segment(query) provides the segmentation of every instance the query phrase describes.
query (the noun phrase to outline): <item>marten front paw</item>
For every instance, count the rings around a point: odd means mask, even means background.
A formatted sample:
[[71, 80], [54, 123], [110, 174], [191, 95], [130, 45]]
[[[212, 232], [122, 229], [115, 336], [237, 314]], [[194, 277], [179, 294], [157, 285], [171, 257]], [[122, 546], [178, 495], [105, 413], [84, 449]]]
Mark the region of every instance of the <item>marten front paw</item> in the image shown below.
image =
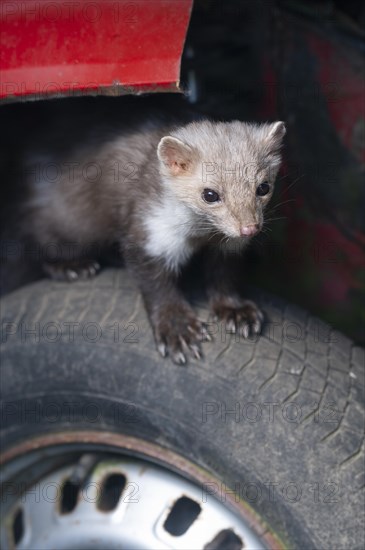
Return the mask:
[[72, 282], [81, 279], [87, 279], [96, 275], [100, 269], [100, 264], [96, 261], [84, 259], [80, 260], [68, 261], [48, 262], [43, 264], [43, 269], [48, 276], [55, 280]]
[[159, 309], [158, 313], [152, 321], [154, 326], [154, 334], [157, 348], [159, 352], [163, 357], [170, 356], [175, 363], [181, 365], [187, 363], [187, 355], [191, 355], [197, 359], [202, 359], [201, 342], [207, 340], [211, 339], [204, 323], [198, 320], [190, 307], [184, 304], [170, 304]]
[[232, 298], [222, 298], [213, 302], [212, 309], [215, 319], [221, 321], [225, 324], [225, 328], [227, 332], [241, 334], [244, 338], [248, 338], [250, 334], [260, 334], [262, 325], [264, 319], [264, 315], [255, 303], [249, 300], [240, 300]]

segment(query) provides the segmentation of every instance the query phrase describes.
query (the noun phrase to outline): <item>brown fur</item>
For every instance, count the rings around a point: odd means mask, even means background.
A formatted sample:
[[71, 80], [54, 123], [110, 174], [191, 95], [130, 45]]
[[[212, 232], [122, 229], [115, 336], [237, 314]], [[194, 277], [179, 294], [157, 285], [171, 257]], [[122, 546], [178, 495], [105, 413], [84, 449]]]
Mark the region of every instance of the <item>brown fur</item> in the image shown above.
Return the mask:
[[[175, 362], [185, 363], [187, 351], [197, 357], [201, 356], [200, 343], [207, 335], [203, 324], [197, 320], [191, 307], [180, 294], [176, 284], [179, 268], [188, 262], [194, 252], [205, 245], [248, 243], [249, 238], [239, 236], [242, 226], [262, 226], [265, 207], [271, 196], [274, 182], [280, 163], [279, 151], [285, 130], [283, 123], [256, 125], [239, 122], [217, 123], [205, 120], [180, 126], [141, 122], [77, 146], [65, 156], [59, 156], [56, 164], [57, 178], [50, 178], [53, 159], [46, 154], [29, 156], [27, 167], [28, 200], [24, 203], [22, 213], [24, 233], [43, 248], [54, 242], [58, 251], [51, 267], [46, 266], [47, 273], [59, 278], [62, 271], [67, 280], [94, 274], [97, 270], [89, 267], [88, 246], [92, 243], [101, 249], [117, 243], [141, 289], [154, 332], [158, 349], [162, 355], [170, 354]], [[215, 292], [212, 304], [213, 312], [228, 322], [231, 329], [241, 330], [243, 335], [260, 330], [262, 315], [252, 302], [243, 302], [222, 292]], [[218, 204], [207, 204], [201, 196], [206, 187], [219, 193], [221, 200]], [[257, 185], [265, 181], [271, 185], [269, 194], [263, 197], [256, 196]], [[74, 264], [78, 256], [83, 262], [82, 272]], [[77, 244], [71, 255], [67, 244], [71, 242]]]

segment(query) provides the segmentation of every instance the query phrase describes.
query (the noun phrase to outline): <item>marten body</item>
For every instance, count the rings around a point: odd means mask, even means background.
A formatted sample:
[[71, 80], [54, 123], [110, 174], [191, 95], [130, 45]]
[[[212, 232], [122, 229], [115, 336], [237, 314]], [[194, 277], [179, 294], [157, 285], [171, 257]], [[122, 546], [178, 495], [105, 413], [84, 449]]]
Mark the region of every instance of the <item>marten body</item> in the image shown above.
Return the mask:
[[[28, 158], [25, 171], [27, 198], [23, 205], [22, 216], [26, 236], [43, 248], [53, 248], [52, 261], [45, 262], [44, 270], [54, 278], [71, 280], [94, 275], [100, 266], [91, 250], [101, 250], [116, 243], [140, 287], [155, 336], [158, 349], [163, 356], [169, 354], [176, 363], [185, 363], [187, 354], [201, 357], [200, 342], [208, 337], [206, 330], [180, 292], [176, 283], [178, 274], [196, 252], [204, 246], [210, 247], [214, 259], [216, 251], [243, 248], [262, 227], [265, 207], [271, 196], [280, 161], [280, 149], [285, 129], [283, 122], [260, 125], [239, 122], [219, 123], [201, 120], [179, 126], [142, 121], [96, 140], [84, 143], [54, 160], [43, 153], [38, 156], [33, 152]], [[230, 286], [230, 270], [223, 275], [220, 260], [218, 281], [211, 294], [213, 312], [226, 322], [230, 330], [239, 331], [246, 337], [250, 331], [259, 333], [263, 316], [253, 302], [240, 300]]]

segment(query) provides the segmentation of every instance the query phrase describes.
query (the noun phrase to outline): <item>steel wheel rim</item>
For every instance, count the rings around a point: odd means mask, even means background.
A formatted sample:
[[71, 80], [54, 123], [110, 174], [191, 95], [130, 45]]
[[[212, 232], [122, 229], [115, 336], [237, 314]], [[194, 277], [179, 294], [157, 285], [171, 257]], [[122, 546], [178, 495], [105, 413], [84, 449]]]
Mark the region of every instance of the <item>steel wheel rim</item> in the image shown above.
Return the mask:
[[[212, 477], [179, 455], [150, 443], [117, 434], [76, 432], [41, 437], [24, 444], [12, 449], [4, 455], [4, 482], [14, 484], [20, 473], [32, 471], [36, 482], [32, 483], [27, 479], [27, 489], [10, 498], [8, 485], [5, 489], [5, 496], [9, 497], [1, 534], [2, 548], [37, 549], [53, 547], [66, 550], [105, 548], [151, 549], [164, 548], [178, 549], [225, 548], [228, 540], [238, 548], [258, 549], [283, 547], [281, 543], [263, 526], [245, 504], [229, 497], [223, 503], [210, 493], [214, 491]], [[89, 470], [86, 484], [80, 489], [75, 507], [65, 512], [63, 506], [65, 498], [65, 484], [70, 480], [81, 454], [97, 456], [96, 464]], [[110, 476], [119, 476], [119, 483], [122, 488], [116, 504], [109, 510], [103, 509], [102, 499]], [[181, 528], [183, 513], [191, 518], [185, 519], [185, 532], [177, 534], [172, 529]], [[45, 461], [58, 464], [49, 471], [44, 466]], [[39, 474], [39, 466], [42, 462], [46, 473]], [[60, 466], [59, 461], [64, 454], [66, 463]], [[18, 532], [14, 527], [18, 521]], [[114, 446], [119, 441], [118, 449]]]

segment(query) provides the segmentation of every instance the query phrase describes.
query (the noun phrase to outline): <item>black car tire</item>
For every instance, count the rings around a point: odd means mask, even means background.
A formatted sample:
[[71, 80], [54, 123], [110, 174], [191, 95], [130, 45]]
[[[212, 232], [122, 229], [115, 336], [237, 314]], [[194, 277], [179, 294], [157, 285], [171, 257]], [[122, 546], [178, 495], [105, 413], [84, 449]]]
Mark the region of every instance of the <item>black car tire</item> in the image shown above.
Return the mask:
[[[260, 292], [255, 296], [268, 318], [261, 337], [246, 340], [226, 333], [225, 327], [212, 323], [208, 326], [215, 340], [204, 345], [204, 361], [190, 360], [187, 366], [178, 366], [158, 355], [140, 296], [130, 276], [123, 270], [109, 269], [92, 280], [68, 284], [41, 280], [4, 297], [1, 304], [2, 324], [1, 382], [2, 390], [1, 449], [4, 457], [15, 447], [40, 435], [81, 430], [118, 433], [153, 442], [184, 457], [210, 472], [223, 483], [216, 497], [223, 488], [234, 491], [250, 505], [288, 548], [353, 550], [364, 548], [364, 351], [342, 335], [300, 309]], [[198, 303], [199, 316], [209, 318], [204, 305]]]

